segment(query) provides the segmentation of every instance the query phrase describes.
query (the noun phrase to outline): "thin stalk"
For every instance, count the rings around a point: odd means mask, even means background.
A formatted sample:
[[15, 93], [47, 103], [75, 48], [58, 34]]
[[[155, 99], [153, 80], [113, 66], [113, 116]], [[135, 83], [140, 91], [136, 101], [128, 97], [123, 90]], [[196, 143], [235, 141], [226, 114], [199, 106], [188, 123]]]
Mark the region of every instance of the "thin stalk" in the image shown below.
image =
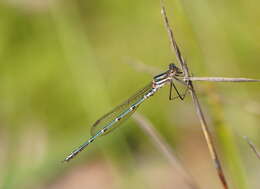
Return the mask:
[[249, 138], [245, 136], [246, 137], [244, 137], [252, 150], [255, 154], [258, 159], [260, 159], [260, 152], [258, 152], [258, 151], [253, 143]]
[[171, 164], [178, 173], [183, 179], [186, 184], [192, 189], [198, 189], [198, 187], [194, 180], [193, 179], [185, 170], [182, 166], [178, 159], [175, 157], [174, 153], [166, 142], [162, 137], [155, 129], [153, 125], [150, 120], [140, 114], [136, 113], [133, 116], [134, 120], [138, 123], [138, 125], [151, 139], [154, 144], [157, 148], [166, 158]]
[[243, 78], [237, 78], [221, 77], [184, 77], [183, 80], [186, 81], [201, 81], [218, 82], [260, 82], [260, 80], [259, 79]]
[[[193, 102], [202, 128], [203, 133], [205, 138], [212, 158], [215, 164], [216, 169], [218, 173], [218, 175], [224, 189], [228, 189], [229, 188], [223, 171], [222, 166], [220, 161], [213, 141], [213, 137], [212, 137], [208, 126], [204, 115], [200, 104], [193, 85], [191, 81], [187, 81], [187, 85], [189, 86], [189, 91], [192, 97]], [[165, 24], [166, 28], [168, 32], [171, 43], [171, 45], [177, 57], [177, 59], [183, 70], [185, 77], [188, 78], [190, 77], [189, 70], [189, 69], [181, 54], [180, 50], [174, 37], [172, 28], [170, 27], [166, 13], [166, 10], [164, 5], [162, 1], [161, 2], [161, 9]]]

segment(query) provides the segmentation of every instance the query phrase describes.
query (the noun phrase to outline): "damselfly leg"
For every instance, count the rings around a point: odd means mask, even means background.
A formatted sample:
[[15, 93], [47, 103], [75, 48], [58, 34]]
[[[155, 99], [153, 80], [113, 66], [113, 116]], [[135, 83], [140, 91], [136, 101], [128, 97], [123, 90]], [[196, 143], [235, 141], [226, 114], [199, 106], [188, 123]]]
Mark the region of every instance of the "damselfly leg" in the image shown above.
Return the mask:
[[[187, 93], [188, 89], [188, 87], [186, 87], [184, 94], [180, 94], [180, 93], [177, 88], [173, 81], [171, 81], [170, 84], [169, 96], [169, 100], [173, 100], [177, 98], [181, 98], [179, 99], [184, 100], [185, 97]], [[177, 94], [177, 96], [173, 97], [172, 94], [172, 89], [174, 88]]]

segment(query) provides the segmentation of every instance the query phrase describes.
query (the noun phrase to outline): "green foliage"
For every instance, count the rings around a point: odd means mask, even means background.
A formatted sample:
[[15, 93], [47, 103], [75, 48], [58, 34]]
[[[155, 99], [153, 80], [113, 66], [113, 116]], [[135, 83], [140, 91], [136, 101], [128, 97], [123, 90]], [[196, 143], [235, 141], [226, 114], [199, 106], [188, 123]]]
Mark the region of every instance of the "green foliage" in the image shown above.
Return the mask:
[[[146, 168], [137, 166], [140, 158], [146, 158], [156, 154], [155, 161], [163, 161], [150, 142], [133, 121], [126, 122], [122, 128], [99, 140], [69, 165], [58, 164], [75, 147], [85, 141], [90, 136], [89, 131], [95, 120], [149, 82], [152, 76], [147, 73], [137, 71], [126, 62], [140, 60], [146, 65], [166, 69], [170, 62], [176, 62], [169, 46], [167, 35], [161, 18], [159, 1], [135, 1], [131, 0], [121, 1], [45, 1], [36, 2], [32, 1], [2, 1], [0, 5], [0, 132], [0, 187], [5, 189], [18, 188], [35, 188], [59, 178], [65, 172], [81, 163], [91, 163], [98, 159], [104, 159], [121, 174], [121, 184], [123, 188], [130, 187], [130, 183], [139, 188], [147, 188], [147, 183], [137, 182], [143, 175], [136, 170]], [[254, 0], [249, 3], [245, 1], [224, 1], [213, 2], [197, 1], [175, 1], [167, 2], [167, 9], [178, 42], [195, 76], [239, 76], [259, 78], [259, 19], [259, 2]], [[229, 164], [227, 174], [235, 186], [242, 189], [257, 187], [257, 180], [253, 179], [259, 167], [254, 166], [257, 161], [247, 145], [242, 142], [240, 136], [247, 135], [260, 144], [259, 137], [259, 98], [260, 87], [256, 84], [223, 84], [217, 84], [214, 93], [218, 93], [227, 102], [219, 106], [211, 102], [204, 102], [204, 106], [212, 110], [210, 115], [216, 128], [216, 134], [225, 165]], [[168, 102], [168, 89], [163, 89], [161, 93], [156, 95], [142, 106], [139, 111], [148, 116], [171, 145], [182, 151], [181, 138], [192, 141], [199, 139], [190, 134], [200, 132], [198, 121], [195, 117], [193, 106], [187, 98], [188, 103]], [[208, 89], [204, 84], [197, 83], [199, 94], [203, 93], [201, 85]], [[188, 153], [197, 153], [195, 149]], [[239, 136], [234, 140], [233, 135]]]

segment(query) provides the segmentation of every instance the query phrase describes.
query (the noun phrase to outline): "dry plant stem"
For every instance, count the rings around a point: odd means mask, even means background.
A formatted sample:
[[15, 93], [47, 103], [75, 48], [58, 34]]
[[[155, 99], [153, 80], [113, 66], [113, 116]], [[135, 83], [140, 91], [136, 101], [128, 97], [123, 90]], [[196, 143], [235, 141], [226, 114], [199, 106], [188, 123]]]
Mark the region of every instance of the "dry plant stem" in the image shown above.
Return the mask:
[[257, 150], [255, 146], [250, 139], [246, 136], [244, 137], [251, 148], [252, 150], [256, 155], [259, 160], [260, 158], [260, 154]]
[[[175, 53], [177, 57], [177, 60], [182, 69], [183, 70], [185, 71], [183, 62], [184, 62], [183, 58], [182, 58], [180, 50], [178, 46], [174, 37], [172, 28], [170, 26], [167, 15], [166, 14], [166, 10], [164, 5], [163, 0], [161, 0], [161, 13], [163, 17], [165, 24], [166, 30], [167, 30], [171, 45], [172, 49]], [[185, 75], [186, 77], [186, 74]]]
[[185, 170], [181, 165], [181, 164], [175, 156], [173, 152], [169, 146], [163, 139], [160, 135], [154, 128], [153, 124], [146, 118], [140, 114], [136, 113], [133, 116], [134, 120], [138, 123], [138, 125], [152, 140], [152, 141], [157, 148], [168, 160], [175, 169], [177, 172], [189, 186], [190, 188], [194, 189], [198, 189], [198, 187], [195, 182], [192, 178]]
[[256, 79], [246, 78], [235, 78], [219, 77], [186, 77], [182, 79], [185, 81], [201, 81], [218, 82], [260, 82], [260, 80]]
[[[260, 82], [260, 79], [244, 78], [240, 78], [222, 77], [185, 77], [181, 79], [186, 82], [189, 81], [200, 81], [217, 82]], [[154, 75], [159, 74], [157, 73], [164, 71], [157, 68], [153, 67], [149, 65], [149, 66], [145, 64], [140, 61], [128, 61], [127, 63], [133, 67], [138, 71], [141, 72], [145, 72], [151, 74], [149, 75]]]
[[[189, 86], [189, 91], [192, 97], [195, 108], [200, 121], [203, 132], [204, 135], [212, 158], [214, 162], [221, 182], [224, 188], [227, 189], [229, 188], [222, 168], [220, 160], [219, 160], [217, 152], [213, 142], [213, 138], [210, 133], [210, 131], [203, 113], [194, 88], [192, 82], [193, 81], [187, 81], [187, 85]], [[176, 54], [178, 61], [182, 68], [185, 76], [186, 78], [190, 78], [189, 70], [187, 65], [182, 56], [178, 46], [174, 38], [172, 29], [171, 28], [168, 21], [165, 8], [163, 2], [161, 1], [162, 10], [162, 14], [165, 22], [166, 28], [168, 32], [170, 38], [171, 44]]]
[[189, 80], [190, 92], [195, 108], [201, 124], [203, 133], [205, 137], [210, 153], [213, 160], [215, 164], [215, 168], [216, 168], [220, 179], [222, 184], [225, 189], [228, 189], [228, 187], [226, 179], [223, 171], [222, 166], [217, 153], [216, 149], [214, 145], [213, 138], [211, 135], [209, 128], [205, 119], [205, 117], [203, 113], [195, 91], [192, 83]]

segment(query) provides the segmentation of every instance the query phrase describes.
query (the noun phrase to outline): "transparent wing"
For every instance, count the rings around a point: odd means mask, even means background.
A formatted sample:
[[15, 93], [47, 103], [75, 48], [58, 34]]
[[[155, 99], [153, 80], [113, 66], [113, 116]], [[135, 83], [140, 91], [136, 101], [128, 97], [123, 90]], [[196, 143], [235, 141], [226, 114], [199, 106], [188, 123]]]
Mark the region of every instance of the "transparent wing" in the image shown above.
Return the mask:
[[94, 136], [101, 130], [117, 118], [123, 113], [124, 113], [128, 111], [130, 112], [124, 116], [118, 121], [113, 124], [103, 135], [109, 133], [119, 126], [119, 125], [130, 117], [135, 111], [137, 107], [134, 110], [130, 111], [129, 110], [131, 106], [141, 100], [147, 92], [148, 93], [152, 88], [152, 83], [149, 83], [149, 84], [140, 90], [132, 96], [127, 100], [120, 105], [116, 107], [111, 111], [106, 114], [96, 121], [91, 128], [91, 135]]

